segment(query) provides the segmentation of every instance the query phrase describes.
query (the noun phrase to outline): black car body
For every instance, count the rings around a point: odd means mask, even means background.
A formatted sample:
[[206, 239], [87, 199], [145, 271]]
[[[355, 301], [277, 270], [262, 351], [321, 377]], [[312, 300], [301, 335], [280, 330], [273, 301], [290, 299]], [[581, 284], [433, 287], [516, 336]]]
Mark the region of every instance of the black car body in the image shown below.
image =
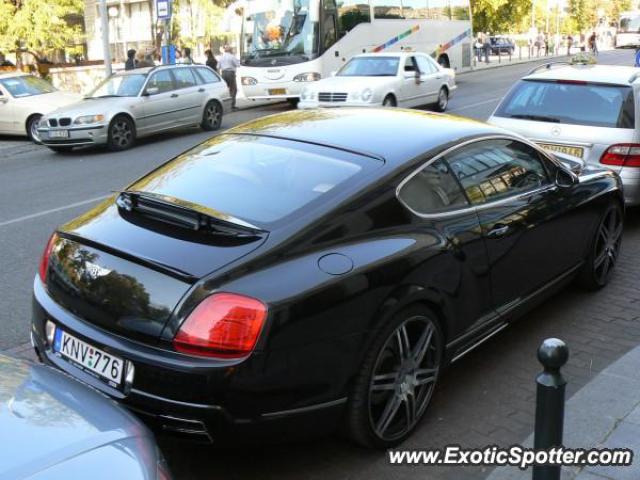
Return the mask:
[[[295, 111], [259, 119], [218, 136], [165, 164], [57, 231], [34, 283], [33, 335], [39, 356], [157, 422], [163, 429], [220, 441], [276, 431], [304, 432], [333, 430], [354, 405], [353, 389], [377, 339], [398, 312], [424, 307], [432, 314], [443, 343], [428, 354], [438, 356], [437, 369], [456, 359], [584, 271], [608, 208], [617, 211], [616, 236], [621, 228], [622, 201], [619, 178], [608, 170], [586, 167], [579, 178], [556, 159], [520, 137], [479, 122], [417, 111], [341, 109], [337, 111]], [[176, 341], [187, 318], [213, 294], [246, 296], [266, 316], [256, 343], [246, 351], [201, 356], [198, 347], [185, 352]], [[116, 388], [52, 352], [54, 326], [127, 361], [125, 382]], [[507, 158], [485, 156], [493, 148], [512, 148], [515, 156], [530, 154], [546, 179], [543, 183]], [[248, 183], [241, 188], [232, 180], [214, 183], [208, 171], [217, 161], [225, 165], [218, 176], [237, 166]], [[331, 167], [314, 169], [324, 158], [349, 172], [337, 176]], [[473, 186], [473, 180], [492, 162], [490, 176]], [[283, 158], [287, 161], [262, 174], [260, 170]], [[251, 162], [225, 163], [228, 156]], [[295, 204], [298, 186], [305, 200]], [[463, 192], [452, 173], [463, 179]], [[265, 178], [273, 185], [263, 192]], [[415, 181], [430, 184], [424, 191]]]
[[515, 46], [514, 42], [510, 39], [506, 37], [490, 37], [490, 47], [492, 55], [498, 55], [505, 54], [512, 55], [515, 51]]

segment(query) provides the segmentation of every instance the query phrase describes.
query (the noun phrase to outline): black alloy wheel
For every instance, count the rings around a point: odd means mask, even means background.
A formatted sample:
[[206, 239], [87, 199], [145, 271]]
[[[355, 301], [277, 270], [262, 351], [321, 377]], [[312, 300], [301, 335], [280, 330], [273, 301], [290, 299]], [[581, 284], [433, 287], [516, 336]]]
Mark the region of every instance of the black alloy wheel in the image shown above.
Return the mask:
[[210, 101], [205, 107], [202, 120], [201, 127], [203, 130], [210, 131], [216, 130], [220, 128], [222, 122], [222, 118], [223, 114], [221, 105], [215, 101]]
[[430, 401], [438, 379], [443, 348], [443, 339], [438, 325], [431, 315], [425, 315], [425, 309], [417, 307], [408, 309], [396, 317], [391, 329], [387, 329], [378, 338], [366, 359], [350, 400], [348, 424], [351, 436], [357, 442], [367, 447], [387, 448], [397, 445], [410, 435], [424, 414]]
[[608, 284], [619, 256], [621, 246], [623, 229], [624, 225], [622, 208], [616, 203], [611, 203], [606, 209], [598, 226], [592, 244], [591, 250], [579, 277], [579, 281], [582, 286], [590, 290], [596, 290], [602, 288]]
[[135, 129], [132, 121], [127, 117], [123, 115], [120, 115], [115, 117], [109, 125], [108, 140], [108, 148], [113, 151], [119, 151], [128, 149], [135, 143]]

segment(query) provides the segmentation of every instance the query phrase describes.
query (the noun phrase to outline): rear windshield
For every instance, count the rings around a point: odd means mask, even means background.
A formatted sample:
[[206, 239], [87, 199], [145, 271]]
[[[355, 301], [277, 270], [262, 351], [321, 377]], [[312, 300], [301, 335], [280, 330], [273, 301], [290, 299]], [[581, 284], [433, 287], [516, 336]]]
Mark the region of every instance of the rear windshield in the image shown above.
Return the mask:
[[180, 156], [134, 184], [128, 189], [146, 191], [170, 196], [218, 211], [258, 225], [267, 225], [280, 220], [316, 201], [323, 201], [341, 187], [346, 182], [359, 174], [371, 164], [382, 165], [381, 161], [343, 152], [338, 150], [295, 142], [246, 136], [221, 135]]
[[603, 127], [634, 128], [635, 111], [632, 87], [586, 83], [582, 84], [551, 81], [523, 80], [518, 83], [501, 104], [495, 114], [496, 116], [529, 120]]

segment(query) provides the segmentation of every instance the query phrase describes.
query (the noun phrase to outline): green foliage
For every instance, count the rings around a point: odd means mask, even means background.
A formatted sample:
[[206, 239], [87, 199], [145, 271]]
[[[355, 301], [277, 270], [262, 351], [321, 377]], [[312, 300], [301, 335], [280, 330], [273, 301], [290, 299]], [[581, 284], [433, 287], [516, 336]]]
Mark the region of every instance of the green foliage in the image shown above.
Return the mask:
[[178, 40], [182, 47], [192, 47], [201, 40], [206, 46], [211, 43], [213, 39], [220, 36], [220, 31], [219, 26], [224, 14], [224, 7], [232, 1], [225, 0], [174, 0], [174, 5], [175, 11], [180, 11], [179, 15], [174, 16], [172, 35], [173, 39]]
[[62, 49], [71, 44], [79, 43], [82, 35], [80, 25], [70, 25], [67, 20], [71, 15], [82, 15], [84, 6], [83, 0], [0, 0], [0, 51], [15, 51], [17, 46], [32, 52], [39, 56], [43, 56], [56, 49]]
[[526, 30], [527, 26], [525, 21], [530, 17], [530, 13], [532, 6], [532, 0], [471, 0], [471, 7], [473, 19], [473, 27], [476, 32], [508, 33]]

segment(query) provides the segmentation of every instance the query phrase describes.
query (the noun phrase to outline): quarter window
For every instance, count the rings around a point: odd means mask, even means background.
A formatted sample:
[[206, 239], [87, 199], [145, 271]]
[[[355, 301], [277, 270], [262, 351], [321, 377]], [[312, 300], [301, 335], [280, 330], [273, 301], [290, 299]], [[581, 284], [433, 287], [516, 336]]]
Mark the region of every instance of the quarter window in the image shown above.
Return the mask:
[[202, 83], [216, 83], [220, 82], [220, 78], [215, 72], [208, 68], [197, 68], [196, 71], [198, 75], [202, 79]]
[[505, 139], [502, 140], [481, 141], [458, 150], [446, 156], [447, 161], [460, 182], [469, 200], [474, 204], [480, 204], [501, 199], [512, 195], [529, 191], [549, 183], [548, 175], [537, 151], [531, 147], [518, 141]]
[[403, 185], [399, 193], [399, 198], [413, 211], [424, 214], [438, 213], [466, 206], [468, 203], [461, 188], [446, 162], [439, 158], [421, 170]]
[[170, 70], [163, 70], [154, 74], [149, 81], [146, 88], [158, 88], [159, 93], [167, 92], [174, 89], [172, 76]]
[[176, 86], [178, 89], [192, 87], [196, 85], [197, 83], [191, 69], [187, 68], [179, 68], [174, 70], [174, 74], [176, 82]]

